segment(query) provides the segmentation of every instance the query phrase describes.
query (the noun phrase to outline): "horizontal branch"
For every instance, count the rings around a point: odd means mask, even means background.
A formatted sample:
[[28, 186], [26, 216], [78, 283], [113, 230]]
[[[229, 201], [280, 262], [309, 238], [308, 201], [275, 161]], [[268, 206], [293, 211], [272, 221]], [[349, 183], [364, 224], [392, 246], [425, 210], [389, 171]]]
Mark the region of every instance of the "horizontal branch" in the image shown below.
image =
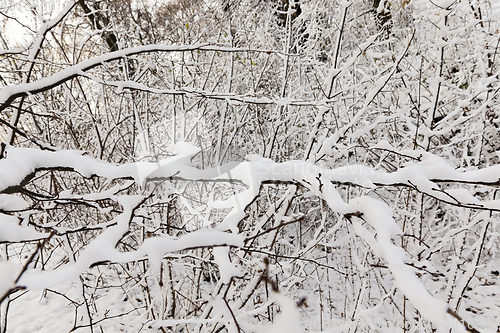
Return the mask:
[[14, 49], [0, 49], [0, 56], [11, 55], [16, 54], [20, 54], [24, 51], [22, 49], [16, 48]]
[[288, 98], [281, 98], [277, 99], [261, 96], [257, 96], [253, 93], [244, 94], [210, 91], [188, 87], [182, 87], [178, 89], [161, 89], [150, 87], [140, 83], [132, 81], [109, 81], [98, 78], [89, 74], [83, 74], [81, 75], [99, 83], [117, 88], [116, 93], [120, 93], [124, 89], [135, 91], [139, 91], [157, 94], [190, 96], [225, 101], [234, 104], [240, 103], [262, 105], [272, 105], [309, 106], [313, 106], [317, 107], [321, 106], [325, 106], [334, 101], [334, 99], [339, 93], [335, 94], [331, 99], [319, 101], [309, 100], [296, 100]]
[[19, 97], [31, 95], [50, 90], [73, 78], [80, 76], [85, 72], [106, 63], [130, 56], [139, 54], [157, 52], [167, 52], [200, 51], [235, 52], [243, 52], [274, 53], [281, 54], [281, 52], [272, 50], [266, 50], [237, 48], [222, 46], [210, 43], [199, 43], [191, 45], [148, 45], [129, 48], [109, 53], [89, 59], [78, 64], [69, 67], [49, 77], [35, 82], [5, 87], [0, 91], [0, 112], [9, 107], [14, 100]]

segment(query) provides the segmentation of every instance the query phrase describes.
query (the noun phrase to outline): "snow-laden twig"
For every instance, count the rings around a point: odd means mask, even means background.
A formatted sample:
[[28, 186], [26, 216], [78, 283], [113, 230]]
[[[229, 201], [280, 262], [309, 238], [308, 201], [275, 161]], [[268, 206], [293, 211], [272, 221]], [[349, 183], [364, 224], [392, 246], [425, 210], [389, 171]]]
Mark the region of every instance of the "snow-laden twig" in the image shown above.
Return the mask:
[[0, 112], [9, 107], [14, 100], [19, 97], [35, 94], [52, 89], [71, 79], [82, 75], [82, 73], [108, 62], [139, 54], [157, 52], [172, 52], [193, 51], [197, 50], [204, 51], [237, 52], [281, 53], [277, 51], [239, 48], [234, 48], [225, 46], [221, 46], [210, 43], [199, 43], [191, 45], [148, 45], [129, 48], [104, 54], [87, 60], [75, 65], [69, 67], [49, 77], [34, 82], [4, 87], [0, 92]]

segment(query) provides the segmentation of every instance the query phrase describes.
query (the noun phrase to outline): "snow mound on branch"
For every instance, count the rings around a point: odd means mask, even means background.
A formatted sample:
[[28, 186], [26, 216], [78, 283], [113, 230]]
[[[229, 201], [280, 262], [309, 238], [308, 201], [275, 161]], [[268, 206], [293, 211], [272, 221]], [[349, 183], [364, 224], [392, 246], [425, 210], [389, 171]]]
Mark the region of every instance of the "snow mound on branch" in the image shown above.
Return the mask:
[[25, 209], [29, 207], [29, 204], [22, 198], [18, 196], [4, 194], [0, 194], [0, 210], [7, 211], [12, 211], [21, 210]]
[[10, 289], [15, 287], [15, 281], [20, 270], [18, 266], [14, 265], [10, 260], [5, 262], [0, 262], [0, 297], [3, 297]]
[[[352, 210], [363, 213], [362, 218], [375, 229], [377, 236], [376, 240], [378, 244], [377, 249], [381, 257], [386, 261], [391, 272], [395, 279], [396, 285], [405, 295], [419, 312], [425, 317], [430, 320], [437, 321], [447, 321], [447, 315], [448, 305], [444, 302], [436, 298], [429, 293], [421, 281], [417, 278], [412, 270], [405, 264], [406, 256], [403, 249], [393, 244], [392, 240], [392, 236], [402, 233], [400, 228], [396, 223], [393, 218], [392, 210], [384, 203], [369, 197], [359, 197], [351, 200]], [[373, 239], [366, 239], [369, 244], [373, 242]], [[365, 237], [362, 233], [360, 236]]]
[[278, 304], [280, 306], [281, 312], [278, 318], [274, 322], [266, 331], [266, 333], [303, 333], [305, 332], [302, 326], [300, 319], [300, 314], [299, 309], [293, 300], [289, 299], [287, 296], [274, 292], [272, 296]]
[[34, 228], [26, 226], [22, 226], [18, 224], [19, 221], [16, 217], [0, 213], [0, 242], [17, 242], [45, 238], [46, 234], [38, 233]]

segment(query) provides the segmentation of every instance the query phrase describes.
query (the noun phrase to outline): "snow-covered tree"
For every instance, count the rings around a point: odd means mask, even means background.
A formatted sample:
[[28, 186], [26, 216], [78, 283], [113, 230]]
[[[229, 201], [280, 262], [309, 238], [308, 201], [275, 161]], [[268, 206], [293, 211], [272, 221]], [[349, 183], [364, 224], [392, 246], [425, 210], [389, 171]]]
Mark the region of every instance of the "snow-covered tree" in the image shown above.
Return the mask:
[[0, 326], [2, 332], [42, 331], [311, 332], [321, 331], [340, 332], [495, 332], [500, 330], [499, 301], [499, 202], [498, 59], [500, 5], [486, 0], [337, 1], [185, 0], [170, 2], [72, 0], [65, 4], [23, 0], [19, 2], [0, 1], [1, 24], [0, 77]]

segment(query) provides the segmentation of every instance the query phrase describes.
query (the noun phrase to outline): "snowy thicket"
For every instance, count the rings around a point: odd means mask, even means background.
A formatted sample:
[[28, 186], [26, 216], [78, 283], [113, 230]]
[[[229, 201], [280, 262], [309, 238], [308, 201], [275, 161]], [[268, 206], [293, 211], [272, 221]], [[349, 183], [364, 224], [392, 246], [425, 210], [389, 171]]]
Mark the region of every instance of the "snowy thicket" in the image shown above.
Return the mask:
[[132, 0], [70, 1], [53, 10], [42, 2], [24, 0], [20, 3], [0, 2], [1, 23], [0, 38], [0, 332], [225, 332], [499, 332], [500, 202], [496, 189], [500, 186], [499, 85], [500, 5], [490, 0], [355, 0], [351, 1], [275, 0], [141, 2]]

